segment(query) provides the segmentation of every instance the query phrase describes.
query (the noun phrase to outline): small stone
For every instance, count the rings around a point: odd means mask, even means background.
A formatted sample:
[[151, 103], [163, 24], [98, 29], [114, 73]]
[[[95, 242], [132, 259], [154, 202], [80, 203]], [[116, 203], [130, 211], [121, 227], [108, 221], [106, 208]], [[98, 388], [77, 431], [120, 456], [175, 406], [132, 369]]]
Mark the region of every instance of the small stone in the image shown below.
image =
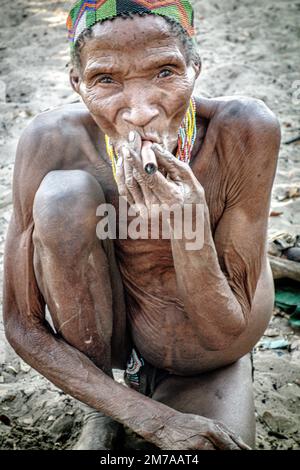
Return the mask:
[[286, 255], [289, 260], [297, 262], [300, 262], [300, 248], [298, 247], [293, 247], [286, 250]]
[[32, 425], [33, 423], [33, 419], [29, 417], [28, 418], [24, 418], [23, 417], [22, 422], [27, 425]]
[[10, 365], [8, 365], [7, 367], [6, 365], [6, 369], [8, 372], [12, 372], [13, 374], [17, 374], [18, 372], [15, 367], [14, 367]]
[[21, 359], [20, 364], [20, 370], [23, 372], [28, 373], [31, 369], [31, 367], [23, 361]]
[[290, 348], [291, 351], [300, 350], [300, 340], [294, 340], [291, 345]]
[[280, 335], [280, 331], [278, 329], [274, 328], [270, 328], [272, 327], [268, 328], [264, 334], [264, 336], [271, 337], [276, 337]]

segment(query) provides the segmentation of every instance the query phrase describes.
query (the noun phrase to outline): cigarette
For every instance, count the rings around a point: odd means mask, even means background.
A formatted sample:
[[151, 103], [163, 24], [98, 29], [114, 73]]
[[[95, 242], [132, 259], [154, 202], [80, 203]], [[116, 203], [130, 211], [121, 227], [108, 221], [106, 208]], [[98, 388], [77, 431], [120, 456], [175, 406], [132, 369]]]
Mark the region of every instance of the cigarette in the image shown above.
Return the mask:
[[158, 169], [158, 165], [156, 159], [155, 154], [151, 148], [152, 144], [153, 143], [149, 141], [145, 141], [143, 145], [141, 152], [143, 167], [145, 172], [150, 175], [154, 174]]

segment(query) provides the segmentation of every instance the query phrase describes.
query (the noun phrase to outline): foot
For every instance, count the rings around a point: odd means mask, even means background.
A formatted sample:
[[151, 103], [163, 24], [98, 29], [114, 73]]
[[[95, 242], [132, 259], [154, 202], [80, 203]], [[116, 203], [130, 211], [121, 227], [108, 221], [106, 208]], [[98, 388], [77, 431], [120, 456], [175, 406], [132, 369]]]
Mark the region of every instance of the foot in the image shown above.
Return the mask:
[[109, 450], [113, 449], [116, 442], [121, 433], [122, 427], [120, 424], [105, 415], [90, 408], [85, 414], [82, 431], [78, 441], [73, 448], [73, 450]]

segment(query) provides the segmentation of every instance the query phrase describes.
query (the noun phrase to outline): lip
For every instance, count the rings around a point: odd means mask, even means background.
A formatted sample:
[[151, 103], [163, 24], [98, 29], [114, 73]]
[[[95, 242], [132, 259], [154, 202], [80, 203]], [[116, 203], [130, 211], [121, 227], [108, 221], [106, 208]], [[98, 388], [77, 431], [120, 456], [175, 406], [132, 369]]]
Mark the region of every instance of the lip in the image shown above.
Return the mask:
[[160, 144], [161, 142], [161, 140], [153, 136], [148, 136], [150, 137], [145, 136], [140, 138], [142, 142], [148, 141], [148, 142]]

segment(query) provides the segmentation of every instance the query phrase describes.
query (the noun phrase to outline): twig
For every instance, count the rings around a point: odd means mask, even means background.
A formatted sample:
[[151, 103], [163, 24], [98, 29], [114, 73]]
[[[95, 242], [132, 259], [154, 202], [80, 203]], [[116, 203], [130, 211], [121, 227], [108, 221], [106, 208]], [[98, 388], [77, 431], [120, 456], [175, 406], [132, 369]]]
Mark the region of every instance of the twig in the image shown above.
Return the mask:
[[300, 135], [298, 135], [298, 136], [288, 140], [283, 143], [287, 145], [288, 145], [295, 142], [300, 141]]
[[289, 278], [294, 280], [300, 282], [300, 263], [282, 258], [281, 258], [268, 254], [269, 259], [274, 279]]

